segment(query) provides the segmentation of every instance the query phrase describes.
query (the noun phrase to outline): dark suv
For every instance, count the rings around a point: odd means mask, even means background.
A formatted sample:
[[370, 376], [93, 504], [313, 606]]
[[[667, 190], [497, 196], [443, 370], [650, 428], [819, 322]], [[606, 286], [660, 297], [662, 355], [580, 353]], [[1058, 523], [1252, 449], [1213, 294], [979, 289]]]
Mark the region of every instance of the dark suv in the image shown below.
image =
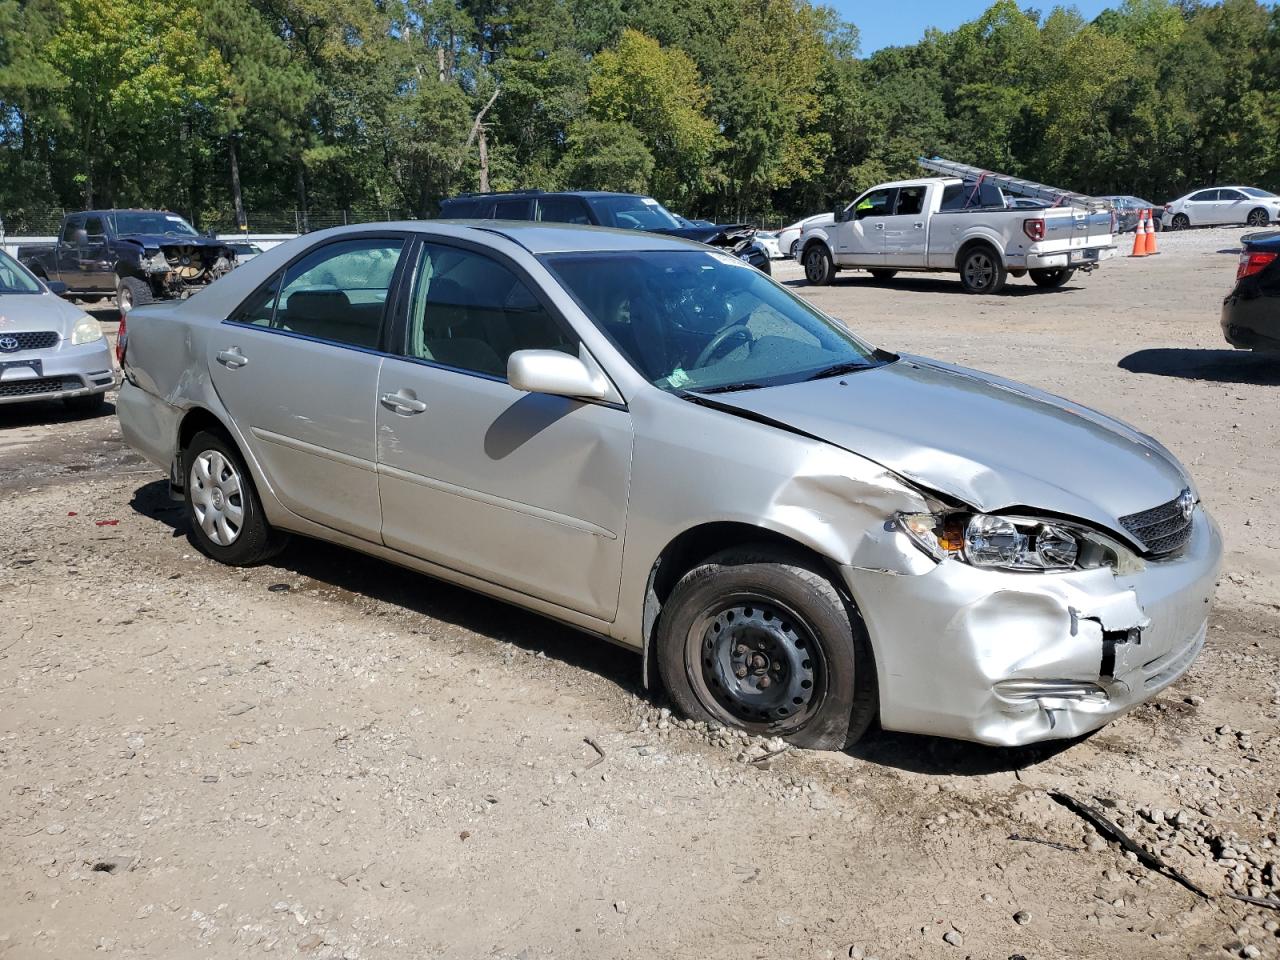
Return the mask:
[[767, 273], [771, 273], [769, 257], [754, 241], [755, 228], [743, 225], [686, 226], [655, 199], [642, 195], [596, 191], [547, 192], [537, 190], [501, 193], [464, 194], [441, 202], [441, 218], [462, 220], [491, 219], [554, 222], [641, 230], [689, 239], [729, 250], [734, 255]]

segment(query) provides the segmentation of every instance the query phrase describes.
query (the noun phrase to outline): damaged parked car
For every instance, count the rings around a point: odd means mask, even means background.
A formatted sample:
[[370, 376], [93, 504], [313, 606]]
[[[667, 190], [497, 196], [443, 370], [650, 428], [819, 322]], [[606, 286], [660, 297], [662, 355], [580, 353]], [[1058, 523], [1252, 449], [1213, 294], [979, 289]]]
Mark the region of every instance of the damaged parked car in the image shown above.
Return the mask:
[[229, 245], [210, 236], [202, 236], [182, 217], [166, 211], [130, 210], [100, 210], [65, 215], [55, 244], [21, 245], [17, 251], [19, 260], [43, 280], [66, 284], [66, 296], [91, 301], [114, 295], [122, 312], [129, 312], [134, 306], [160, 300], [185, 299], [230, 271], [236, 264], [236, 253]]
[[409, 222], [325, 230], [271, 249], [189, 302], [142, 307], [128, 316], [118, 413], [125, 441], [167, 472], [200, 550], [232, 566], [265, 562], [294, 534], [336, 542], [546, 615], [639, 652], [646, 682], [659, 678], [685, 716], [822, 748], [843, 748], [878, 718], [884, 728], [1008, 745], [1079, 736], [1147, 701], [1186, 672], [1203, 647], [1222, 544], [1185, 468], [1155, 440], [1099, 412], [996, 376], [872, 346], [783, 286], [720, 250], [651, 233], [545, 224]]

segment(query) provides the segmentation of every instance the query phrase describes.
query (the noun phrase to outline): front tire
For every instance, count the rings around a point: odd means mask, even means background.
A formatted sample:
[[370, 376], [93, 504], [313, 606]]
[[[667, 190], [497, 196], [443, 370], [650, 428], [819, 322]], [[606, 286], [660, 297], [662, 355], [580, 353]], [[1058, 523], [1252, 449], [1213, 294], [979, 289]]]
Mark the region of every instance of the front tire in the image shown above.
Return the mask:
[[806, 280], [813, 285], [822, 286], [830, 284], [834, 275], [834, 265], [830, 255], [825, 246], [820, 243], [814, 243], [807, 248], [804, 255], [804, 268]]
[[1007, 280], [1007, 271], [1003, 264], [999, 255], [986, 244], [972, 247], [962, 255], [959, 266], [962, 285], [966, 292], [977, 294], [994, 294], [1000, 292]]
[[273, 530], [267, 522], [251, 477], [238, 451], [232, 443], [217, 433], [202, 431], [194, 436], [184, 452], [183, 463], [187, 471], [184, 496], [192, 541], [203, 553], [222, 563], [234, 566], [247, 566], [259, 563], [278, 553], [287, 541], [287, 537]]
[[665, 687], [679, 710], [689, 718], [744, 729], [757, 736], [781, 736], [797, 746], [840, 750], [860, 737], [876, 717], [878, 700], [874, 663], [863, 622], [844, 600], [826, 575], [801, 557], [765, 547], [724, 550], [688, 572], [676, 586], [661, 612], [656, 645], [658, 666]]
[[117, 304], [121, 312], [126, 314], [135, 307], [154, 302], [154, 297], [149, 284], [139, 278], [129, 277], [124, 277], [119, 280], [117, 288]]
[[1029, 271], [1031, 279], [1036, 286], [1046, 289], [1055, 289], [1064, 286], [1071, 278], [1075, 272], [1074, 268], [1055, 268], [1053, 269], [1042, 269]]
[[1171, 222], [1171, 230], [1184, 230], [1189, 228], [1191, 224], [1188, 216], [1183, 213], [1178, 213], [1173, 216]]
[[789, 248], [789, 258], [797, 261], [799, 252], [799, 239], [792, 242]]
[[1249, 213], [1246, 221], [1247, 225], [1253, 227], [1264, 227], [1268, 225], [1270, 221], [1268, 213], [1264, 208], [1256, 208]]

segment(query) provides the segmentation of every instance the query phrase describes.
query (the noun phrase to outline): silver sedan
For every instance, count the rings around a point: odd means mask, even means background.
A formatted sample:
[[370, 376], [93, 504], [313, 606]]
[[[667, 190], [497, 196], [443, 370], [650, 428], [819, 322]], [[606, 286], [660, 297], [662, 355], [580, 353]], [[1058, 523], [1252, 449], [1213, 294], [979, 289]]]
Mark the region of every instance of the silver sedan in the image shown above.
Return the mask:
[[493, 222], [387, 224], [317, 232], [266, 252], [188, 302], [143, 306], [129, 315], [119, 416], [126, 441], [169, 473], [174, 495], [186, 501], [194, 543], [226, 564], [257, 564], [279, 550], [290, 533], [333, 541], [537, 611], [640, 652], [646, 683], [659, 681], [685, 715], [817, 747], [842, 748], [878, 718], [883, 727], [1008, 745], [1081, 735], [1149, 698], [1187, 671], [1203, 644], [1222, 543], [1185, 470], [1156, 440], [1073, 402], [969, 369], [873, 347], [760, 272], [705, 246], [631, 231]]
[[70, 407], [87, 412], [99, 409], [105, 394], [115, 383], [109, 346], [99, 322], [57, 295], [66, 287], [61, 284], [45, 284], [4, 251], [0, 249], [0, 405], [61, 398]]

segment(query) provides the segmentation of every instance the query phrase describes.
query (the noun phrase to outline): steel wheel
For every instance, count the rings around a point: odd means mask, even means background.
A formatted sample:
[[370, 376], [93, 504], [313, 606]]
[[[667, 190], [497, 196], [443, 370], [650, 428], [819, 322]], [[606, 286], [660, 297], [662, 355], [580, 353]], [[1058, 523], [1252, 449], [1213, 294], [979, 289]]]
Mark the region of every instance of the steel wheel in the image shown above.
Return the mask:
[[1247, 219], [1247, 225], [1257, 227], [1266, 226], [1269, 222], [1269, 217], [1266, 210], [1261, 208], [1257, 208], [1250, 212]]
[[803, 725], [824, 699], [826, 681], [821, 649], [803, 618], [776, 601], [758, 596], [738, 596], [716, 605], [694, 621], [688, 640], [686, 665], [693, 688], [713, 712], [724, 711], [729, 721], [751, 730], [780, 732]]
[[218, 450], [204, 450], [193, 458], [189, 477], [191, 505], [195, 519], [206, 536], [216, 545], [226, 547], [233, 545], [239, 537], [243, 526], [245, 511], [242, 481], [236, 466]]

